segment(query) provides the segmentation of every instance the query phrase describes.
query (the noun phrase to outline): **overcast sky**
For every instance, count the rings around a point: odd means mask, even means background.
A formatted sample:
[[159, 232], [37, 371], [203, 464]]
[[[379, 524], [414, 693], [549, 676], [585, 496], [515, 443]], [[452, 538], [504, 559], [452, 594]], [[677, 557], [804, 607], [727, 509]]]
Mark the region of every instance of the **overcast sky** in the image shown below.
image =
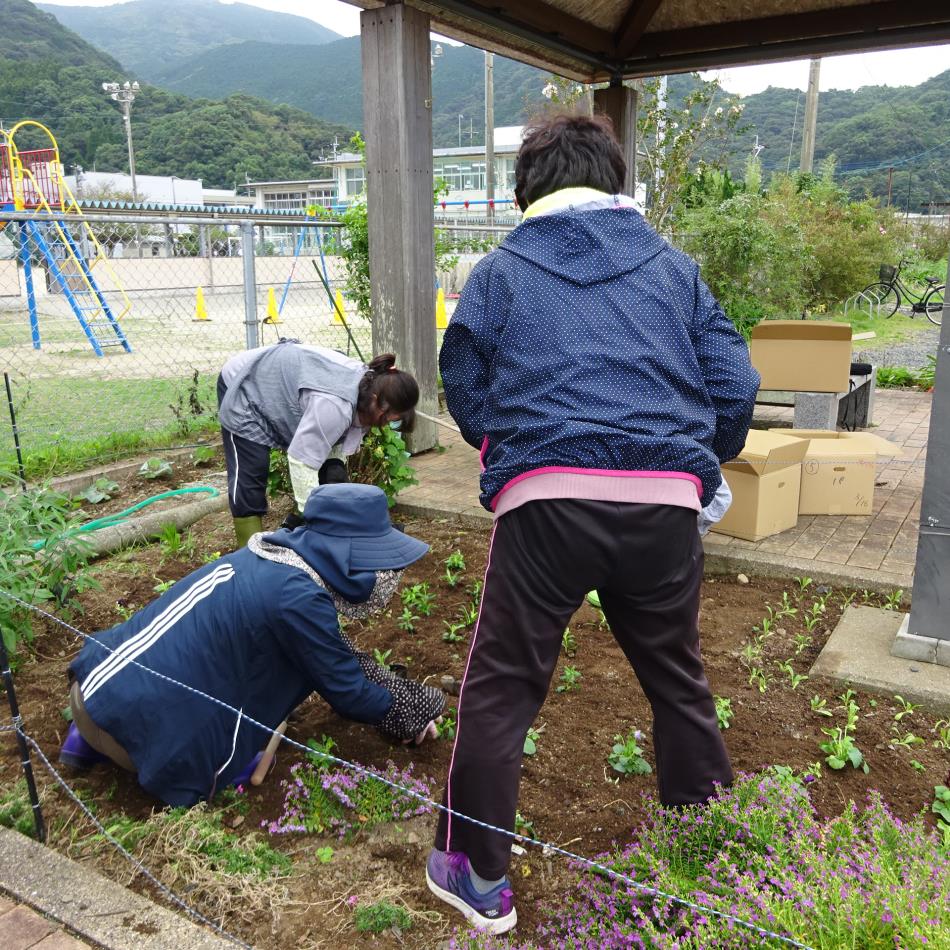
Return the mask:
[[[950, 67], [950, 45], [914, 49], [825, 57], [822, 61], [820, 89], [853, 89], [866, 85], [916, 85]], [[719, 76], [728, 91], [745, 95], [760, 91], [771, 85], [803, 89], [807, 88], [808, 60], [726, 69], [704, 74]], [[359, 31], [359, 9], [341, 0], [244, 0], [258, 7], [307, 17], [345, 36], [357, 35]], [[56, 3], [72, 6], [109, 5], [123, 0], [51, 0]]]

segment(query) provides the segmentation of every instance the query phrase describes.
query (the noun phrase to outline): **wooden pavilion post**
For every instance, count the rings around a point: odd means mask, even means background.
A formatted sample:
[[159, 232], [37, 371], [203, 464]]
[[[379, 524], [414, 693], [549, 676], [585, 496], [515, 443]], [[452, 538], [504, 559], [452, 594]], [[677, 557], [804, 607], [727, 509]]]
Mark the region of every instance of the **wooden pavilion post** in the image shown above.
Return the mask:
[[[433, 415], [437, 413], [437, 342], [435, 321], [432, 133], [429, 16], [400, 3], [361, 12], [362, 75], [366, 150], [368, 227], [373, 321], [372, 338], [374, 353], [395, 352], [398, 366], [413, 373], [420, 385], [420, 410]], [[409, 442], [411, 452], [423, 451], [437, 445], [436, 425], [419, 418]]]
[[636, 177], [638, 95], [636, 90], [625, 86], [618, 81], [611, 83], [610, 87], [594, 90], [594, 112], [607, 115], [612, 121], [626, 161], [627, 173], [623, 189], [623, 193], [633, 197], [635, 193]]

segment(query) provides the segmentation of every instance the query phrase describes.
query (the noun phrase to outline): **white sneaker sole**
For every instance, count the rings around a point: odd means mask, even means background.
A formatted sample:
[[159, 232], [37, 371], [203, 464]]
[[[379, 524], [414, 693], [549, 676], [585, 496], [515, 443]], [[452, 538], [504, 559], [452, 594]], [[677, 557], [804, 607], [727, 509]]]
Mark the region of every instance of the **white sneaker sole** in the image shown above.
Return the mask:
[[429, 889], [434, 895], [460, 912], [474, 926], [478, 929], [494, 935], [504, 934], [514, 928], [517, 923], [517, 912], [513, 906], [509, 914], [499, 918], [488, 918], [483, 916], [458, 896], [439, 887], [431, 878], [426, 869], [426, 881]]

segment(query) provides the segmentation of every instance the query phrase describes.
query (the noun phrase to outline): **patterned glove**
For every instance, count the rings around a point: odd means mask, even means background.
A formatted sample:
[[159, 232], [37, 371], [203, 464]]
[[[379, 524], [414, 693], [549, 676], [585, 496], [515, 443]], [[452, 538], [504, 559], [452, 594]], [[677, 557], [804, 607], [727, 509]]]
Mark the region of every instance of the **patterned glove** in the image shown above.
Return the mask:
[[385, 684], [393, 696], [393, 703], [389, 711], [378, 727], [383, 734], [391, 738], [402, 740], [414, 740], [433, 721], [441, 715], [445, 706], [445, 698], [440, 690], [412, 681], [394, 677], [393, 682]]
[[353, 652], [367, 680], [388, 690], [393, 695], [393, 704], [385, 717], [377, 726], [383, 734], [390, 738], [402, 740], [416, 740], [429, 723], [441, 716], [445, 706], [445, 696], [440, 690], [400, 677], [380, 664], [369, 654], [357, 650], [347, 636], [341, 633], [343, 639]]

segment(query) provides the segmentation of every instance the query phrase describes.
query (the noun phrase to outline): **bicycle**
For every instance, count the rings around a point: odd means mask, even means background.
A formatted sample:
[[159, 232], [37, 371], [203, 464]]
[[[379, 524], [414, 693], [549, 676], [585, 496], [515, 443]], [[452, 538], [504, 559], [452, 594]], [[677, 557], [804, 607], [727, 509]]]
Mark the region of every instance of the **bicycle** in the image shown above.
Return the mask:
[[937, 326], [941, 326], [941, 316], [944, 304], [945, 287], [938, 278], [930, 277], [924, 278], [928, 286], [921, 294], [917, 294], [900, 279], [901, 270], [909, 262], [902, 259], [897, 267], [885, 264], [880, 265], [879, 280], [865, 287], [858, 297], [867, 301], [871, 315], [890, 317], [903, 305], [905, 300], [910, 304], [910, 315], [923, 312], [930, 322]]

